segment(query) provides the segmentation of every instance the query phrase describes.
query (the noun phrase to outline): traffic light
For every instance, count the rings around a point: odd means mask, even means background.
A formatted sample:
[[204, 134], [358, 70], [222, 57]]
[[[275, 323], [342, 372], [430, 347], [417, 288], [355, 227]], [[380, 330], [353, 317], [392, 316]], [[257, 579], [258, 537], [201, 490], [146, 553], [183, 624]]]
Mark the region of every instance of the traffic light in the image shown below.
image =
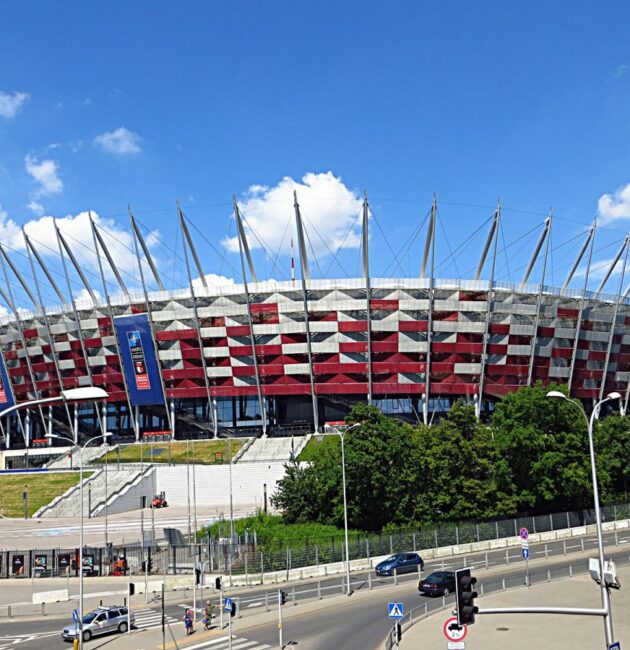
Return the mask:
[[395, 627], [395, 641], [398, 645], [401, 642], [402, 638], [402, 627], [400, 622], [396, 622]]
[[233, 599], [231, 602], [230, 615], [232, 617], [236, 617], [237, 607], [236, 603]]
[[134, 595], [135, 593], [135, 584], [131, 582], [129, 583], [128, 584], [128, 593], [130, 597]]
[[280, 604], [283, 605], [286, 603], [288, 597], [288, 593], [285, 591], [281, 590], [279, 591], [280, 599]]
[[202, 575], [201, 569], [197, 568], [195, 568], [195, 583], [197, 586], [201, 584], [201, 573]]
[[459, 626], [470, 625], [475, 622], [475, 615], [478, 611], [478, 607], [473, 603], [478, 594], [474, 589], [477, 579], [471, 575], [471, 568], [463, 568], [456, 571], [456, 587], [457, 617]]
[[215, 588], [217, 591], [221, 591], [221, 585], [222, 585], [221, 581], [221, 577], [217, 577], [215, 580]]

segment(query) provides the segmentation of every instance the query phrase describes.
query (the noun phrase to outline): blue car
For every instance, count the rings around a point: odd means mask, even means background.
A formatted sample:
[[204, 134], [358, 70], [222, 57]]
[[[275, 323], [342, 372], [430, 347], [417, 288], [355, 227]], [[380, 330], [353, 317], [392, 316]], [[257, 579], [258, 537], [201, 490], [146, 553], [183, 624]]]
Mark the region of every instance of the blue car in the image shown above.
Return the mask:
[[424, 562], [418, 553], [399, 553], [393, 555], [379, 563], [375, 568], [376, 575], [381, 576], [393, 576], [395, 571], [397, 575], [404, 573], [413, 572], [417, 572], [419, 566], [422, 571], [424, 567]]

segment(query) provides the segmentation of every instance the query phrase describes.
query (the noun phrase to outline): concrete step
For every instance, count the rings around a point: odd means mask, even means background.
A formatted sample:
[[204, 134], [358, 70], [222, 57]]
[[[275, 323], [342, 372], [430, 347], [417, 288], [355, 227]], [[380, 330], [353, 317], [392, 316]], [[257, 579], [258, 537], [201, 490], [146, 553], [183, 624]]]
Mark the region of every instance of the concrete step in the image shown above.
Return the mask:
[[[92, 476], [84, 479], [83, 484], [83, 514], [87, 519], [90, 515], [87, 509], [91, 506], [93, 512], [98, 504], [104, 502], [106, 495], [111, 495], [116, 492], [139, 476], [140, 472], [136, 470], [118, 469], [114, 466], [107, 469], [107, 475], [103, 468]], [[80, 517], [80, 491], [77, 487], [59, 500], [53, 506], [38, 514], [42, 517]]]

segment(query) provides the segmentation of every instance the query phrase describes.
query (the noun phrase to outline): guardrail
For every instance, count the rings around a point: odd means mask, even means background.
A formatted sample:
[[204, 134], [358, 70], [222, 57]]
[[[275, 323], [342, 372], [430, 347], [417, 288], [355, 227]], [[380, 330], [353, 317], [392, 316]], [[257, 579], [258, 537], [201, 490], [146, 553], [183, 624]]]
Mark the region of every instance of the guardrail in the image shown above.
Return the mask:
[[[537, 584], [563, 579], [569, 579], [589, 572], [588, 558], [580, 562], [572, 563], [567, 566], [543, 570], [532, 570], [516, 576], [489, 581], [479, 582], [477, 588], [480, 597], [491, 594], [518, 588], [530, 587]], [[428, 601], [423, 604], [409, 610], [399, 622], [403, 633], [416, 623], [439, 611], [455, 605], [454, 593], [447, 597], [443, 596], [437, 600]], [[396, 640], [396, 624], [390, 629], [383, 646], [385, 650], [391, 650], [400, 647]], [[614, 560], [619, 565], [630, 565], [630, 556], [615, 555]]]
[[[369, 569], [365, 576], [351, 581], [352, 591], [372, 590], [416, 580], [434, 570], [455, 569], [473, 564], [476, 574], [500, 566], [508, 566], [521, 561], [520, 547], [501, 552], [501, 562], [489, 563], [489, 553], [478, 553], [473, 557], [466, 555], [443, 557], [433, 562], [428, 562], [424, 572], [417, 572], [389, 577], [375, 577]], [[336, 577], [324, 576], [308, 584], [283, 586], [288, 595], [287, 602], [292, 605], [326, 598], [346, 593], [346, 579], [344, 574]], [[25, 604], [0, 606], [0, 619], [34, 616], [68, 615], [74, 606], [73, 601], [33, 605]], [[239, 618], [262, 611], [268, 612], [277, 607], [280, 583], [277, 588], [234, 597], [238, 604], [237, 614]], [[193, 598], [192, 575], [187, 585], [185, 579], [153, 574], [149, 580], [165, 580], [165, 603], [182, 602], [182, 599]], [[432, 600], [409, 611], [401, 622], [404, 631], [418, 620], [450, 605], [453, 596]], [[547, 581], [567, 574], [574, 575], [588, 571], [588, 558], [574, 560], [566, 570], [561, 568], [530, 570], [529, 576], [544, 576]], [[480, 582], [478, 592], [482, 595], [519, 586], [525, 580], [524, 573], [517, 578], [500, 579]], [[548, 543], [541, 543], [530, 546], [534, 558], [539, 551], [544, 560], [561, 557], [572, 551], [564, 540], [562, 545], [557, 544], [557, 549], [549, 547]], [[608, 557], [612, 557], [618, 564], [630, 564], [630, 556], [624, 551], [613, 552], [610, 544]], [[582, 538], [577, 552], [585, 552], [596, 549], [598, 540]], [[218, 593], [212, 584], [196, 590], [201, 602], [210, 594], [216, 599]], [[224, 597], [230, 596], [230, 588], [226, 585], [223, 593]], [[620, 544], [615, 537], [615, 547]]]

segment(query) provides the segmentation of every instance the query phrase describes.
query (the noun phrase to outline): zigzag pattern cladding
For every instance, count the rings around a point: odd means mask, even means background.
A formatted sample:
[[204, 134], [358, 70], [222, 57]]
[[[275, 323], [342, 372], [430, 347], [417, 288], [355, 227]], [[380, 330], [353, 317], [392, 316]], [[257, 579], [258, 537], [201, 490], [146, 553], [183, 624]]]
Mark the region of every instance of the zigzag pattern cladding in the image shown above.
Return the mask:
[[[430, 346], [430, 396], [477, 395], [482, 371], [484, 397], [497, 397], [526, 384], [533, 351], [532, 381], [567, 382], [574, 353], [575, 361], [571, 392], [574, 397], [596, 398], [604, 380], [606, 390], [626, 391], [630, 374], [630, 305], [621, 302], [613, 331], [614, 298], [589, 296], [582, 301], [577, 291], [562, 295], [557, 289], [544, 290], [537, 319], [538, 286], [495, 285], [493, 302], [488, 310], [488, 282], [435, 281], [432, 316], [429, 320], [430, 290], [425, 280], [373, 280], [368, 319], [366, 291], [361, 281], [311, 281], [308, 297], [308, 318], [312, 336], [313, 370], [317, 394], [365, 395], [368, 391], [368, 357], [371, 353], [373, 395], [420, 395], [427, 390], [427, 356]], [[25, 356], [29, 355], [40, 396], [56, 395], [60, 388], [51, 354], [57, 354], [64, 389], [91, 383], [81, 345], [82, 334], [93, 383], [107, 388], [111, 401], [125, 400], [125, 390], [112, 327], [106, 306], [79, 305], [80, 331], [69, 307], [47, 310], [53, 337], [50, 342], [42, 315], [25, 315], [21, 322], [28, 349], [22, 349], [17, 322], [6, 318], [0, 328], [0, 344], [18, 402], [34, 396]], [[256, 349], [262, 391], [265, 396], [298, 395], [311, 393], [302, 293], [290, 283], [250, 285]], [[240, 286], [218, 291], [199, 291], [196, 301], [212, 396], [256, 395], [257, 386], [246, 301]], [[206, 397], [206, 391], [193, 306], [189, 291], [150, 293], [154, 337], [168, 398]], [[129, 302], [115, 301], [115, 315], [147, 311], [144, 301], [139, 295]], [[485, 332], [488, 336], [484, 364], [482, 358]], [[371, 350], [368, 350], [368, 322], [371, 322]]]

